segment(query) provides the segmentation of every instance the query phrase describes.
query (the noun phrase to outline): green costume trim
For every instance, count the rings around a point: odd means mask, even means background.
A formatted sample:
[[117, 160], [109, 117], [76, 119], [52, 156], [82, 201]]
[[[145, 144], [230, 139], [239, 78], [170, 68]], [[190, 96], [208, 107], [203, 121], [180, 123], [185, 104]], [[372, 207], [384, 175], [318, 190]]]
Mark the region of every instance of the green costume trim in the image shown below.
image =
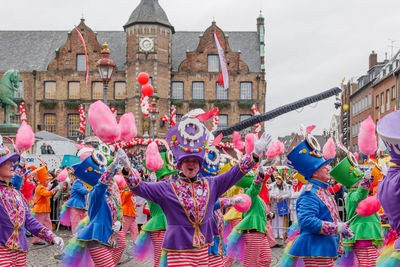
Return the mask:
[[151, 219], [144, 225], [142, 230], [146, 231], [150, 231], [165, 230], [167, 227], [167, 221], [164, 213], [159, 205], [154, 203], [150, 201], [148, 201], [150, 211]]

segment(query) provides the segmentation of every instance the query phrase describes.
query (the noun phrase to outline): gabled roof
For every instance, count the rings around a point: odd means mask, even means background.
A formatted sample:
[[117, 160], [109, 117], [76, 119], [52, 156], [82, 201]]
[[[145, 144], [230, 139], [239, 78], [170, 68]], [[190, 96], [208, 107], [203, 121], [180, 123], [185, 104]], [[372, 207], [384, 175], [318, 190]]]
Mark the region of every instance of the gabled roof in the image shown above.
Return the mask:
[[37, 132], [35, 135], [36, 138], [45, 140], [46, 141], [64, 141], [73, 142], [73, 141], [69, 139], [58, 135], [50, 132], [44, 131], [39, 131], [41, 132]]
[[[67, 42], [68, 35], [68, 31], [0, 31], [0, 72], [12, 69], [17, 69], [23, 72], [27, 72], [35, 70], [40, 71], [46, 71], [49, 64], [55, 57], [55, 51]], [[234, 52], [241, 51], [241, 58], [248, 66], [250, 72], [261, 72], [260, 47], [257, 32], [225, 32], [229, 38], [229, 46]], [[172, 35], [172, 71], [177, 72], [180, 65], [186, 57], [186, 51], [195, 51], [198, 45], [201, 32], [181, 31]], [[97, 38], [100, 44], [107, 42], [111, 51], [110, 58], [112, 58], [117, 66], [117, 70], [121, 71], [125, 70], [126, 56], [126, 34], [122, 31], [97, 31]]]
[[168, 27], [172, 29], [172, 32], [174, 32], [173, 26], [171, 25], [165, 12], [159, 4], [157, 0], [142, 0], [139, 4], [131, 14], [127, 22], [124, 26], [124, 28], [128, 27], [135, 24], [147, 24], [151, 23], [163, 25]]

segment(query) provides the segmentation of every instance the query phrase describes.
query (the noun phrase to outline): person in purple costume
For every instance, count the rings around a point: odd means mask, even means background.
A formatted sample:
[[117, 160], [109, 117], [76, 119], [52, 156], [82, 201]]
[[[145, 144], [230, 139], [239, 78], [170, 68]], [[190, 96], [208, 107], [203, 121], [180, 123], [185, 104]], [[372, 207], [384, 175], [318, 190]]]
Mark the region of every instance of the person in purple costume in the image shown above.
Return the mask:
[[26, 266], [26, 256], [28, 249], [28, 242], [24, 230], [25, 227], [29, 232], [47, 242], [56, 244], [61, 251], [63, 247], [63, 242], [62, 238], [58, 237], [34, 218], [31, 216], [30, 209], [26, 201], [20, 191], [15, 188], [11, 181], [15, 175], [20, 180], [22, 180], [26, 171], [24, 168], [24, 160], [23, 158], [15, 168], [14, 164], [19, 160], [19, 155], [4, 149], [2, 142], [2, 137], [0, 136], [0, 222], [1, 226], [0, 237], [0, 266]]
[[[389, 168], [386, 175], [378, 185], [378, 189], [377, 196], [388, 218], [391, 230], [391, 231], [388, 235], [388, 240], [385, 241], [385, 245], [380, 256], [377, 261], [377, 266], [400, 266], [400, 204], [399, 206], [400, 200], [400, 110], [387, 115], [380, 120], [377, 125], [377, 131], [380, 137], [383, 141], [391, 157]], [[385, 164], [383, 169], [388, 168]], [[382, 170], [385, 175], [386, 171]]]
[[183, 261], [188, 266], [209, 266], [208, 257], [208, 248], [213, 242], [213, 237], [219, 234], [213, 215], [214, 204], [222, 194], [235, 184], [258, 163], [260, 155], [268, 149], [272, 137], [264, 132], [259, 141], [255, 143], [253, 153], [247, 156], [238, 164], [225, 173], [214, 177], [199, 177], [199, 170], [202, 165], [206, 148], [206, 138], [208, 133], [204, 125], [195, 117], [190, 115], [183, 118], [181, 122], [167, 132], [168, 143], [175, 157], [179, 171], [177, 179], [151, 183], [142, 182], [131, 170], [131, 165], [127, 157], [121, 161], [124, 168], [123, 174], [131, 191], [135, 194], [158, 204], [166, 215], [167, 227], [162, 247], [167, 253], [167, 266], [182, 266]]

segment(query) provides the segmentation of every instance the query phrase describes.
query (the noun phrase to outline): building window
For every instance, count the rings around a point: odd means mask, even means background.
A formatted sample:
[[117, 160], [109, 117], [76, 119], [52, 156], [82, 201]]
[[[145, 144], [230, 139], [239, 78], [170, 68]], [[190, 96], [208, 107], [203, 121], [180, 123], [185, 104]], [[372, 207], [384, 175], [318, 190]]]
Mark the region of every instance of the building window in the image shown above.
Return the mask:
[[379, 95], [376, 95], [376, 108], [379, 108]]
[[391, 90], [387, 89], [386, 94], [386, 111], [389, 111], [390, 109], [390, 91]]
[[219, 69], [220, 65], [219, 60], [219, 56], [217, 55], [208, 55], [207, 58], [207, 68], [208, 72], [217, 72], [221, 71]]
[[44, 114], [44, 124], [43, 126], [44, 130], [50, 132], [55, 133], [56, 131], [56, 114], [50, 113], [46, 113], [48, 114]]
[[92, 99], [103, 99], [103, 83], [101, 82], [92, 82]]
[[384, 100], [384, 93], [381, 93], [381, 113], [384, 113], [385, 109], [385, 106], [384, 103], [385, 105]]
[[392, 100], [395, 100], [396, 98], [396, 89], [394, 85], [392, 88]]
[[68, 98], [71, 99], [79, 99], [80, 97], [80, 82], [68, 82]]
[[252, 100], [252, 82], [241, 82], [240, 85], [240, 100]]
[[10, 116], [10, 123], [13, 124], [21, 124], [20, 115], [16, 115], [14, 116]]
[[171, 87], [171, 99], [178, 100], [183, 100], [184, 98], [184, 83], [182, 82], [172, 82]]
[[24, 95], [24, 83], [21, 79], [19, 82], [19, 86], [17, 90], [14, 91], [14, 98], [17, 99], [23, 99]]
[[77, 137], [78, 135], [80, 123], [80, 119], [79, 114], [68, 114], [68, 137]]
[[117, 99], [126, 99], [127, 93], [126, 87], [126, 83], [124, 82], [114, 82], [114, 98]]
[[216, 84], [216, 99], [219, 100], [228, 100], [228, 89], [225, 89], [223, 85], [222, 87], [217, 81]]
[[195, 100], [204, 100], [204, 82], [193, 82], [192, 85], [192, 99]]
[[54, 81], [45, 81], [44, 84], [44, 93], [45, 99], [55, 99], [56, 97], [56, 82]]
[[77, 71], [86, 71], [86, 59], [84, 54], [77, 54], [76, 59], [76, 67]]
[[[250, 114], [240, 114], [240, 122], [241, 122], [248, 119], [252, 117], [252, 115]], [[249, 127], [245, 129], [241, 131], [240, 131], [242, 135], [244, 135], [248, 134], [252, 132], [252, 127]]]
[[226, 114], [221, 114], [219, 115], [219, 119], [218, 130], [226, 129], [224, 128], [228, 127], [228, 115]]
[[176, 123], [180, 122], [183, 116], [183, 114], [176, 114]]

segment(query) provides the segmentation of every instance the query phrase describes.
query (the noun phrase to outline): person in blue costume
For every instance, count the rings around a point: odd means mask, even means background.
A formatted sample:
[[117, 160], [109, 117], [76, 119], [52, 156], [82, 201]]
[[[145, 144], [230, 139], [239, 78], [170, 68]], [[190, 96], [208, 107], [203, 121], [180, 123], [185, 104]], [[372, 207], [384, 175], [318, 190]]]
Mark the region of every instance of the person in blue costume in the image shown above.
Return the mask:
[[303, 261], [305, 266], [334, 266], [334, 261], [343, 251], [342, 238], [351, 239], [353, 234], [346, 223], [340, 221], [337, 207], [332, 195], [328, 191], [330, 175], [330, 166], [328, 165], [334, 158], [330, 158], [325, 160], [320, 152], [320, 146], [317, 140], [311, 134], [306, 134], [305, 139], [290, 152], [287, 156], [287, 161], [288, 165], [306, 178], [309, 181], [304, 190], [299, 197], [296, 204], [296, 209], [300, 231], [298, 235], [293, 241], [288, 243], [286, 250], [287, 254], [283, 256], [281, 266], [296, 266]]
[[[124, 153], [121, 149], [116, 153], [114, 160], [106, 168], [107, 160], [102, 152], [96, 151], [90, 156], [80, 163], [73, 165], [74, 175], [89, 185], [93, 187], [89, 194], [89, 206], [88, 211], [89, 223], [83, 228], [77, 231], [76, 242], [81, 242], [81, 247], [87, 247], [95, 266], [108, 266], [113, 267], [117, 265], [121, 257], [126, 245], [125, 239], [121, 239], [122, 235], [121, 226], [122, 215], [121, 210], [121, 203], [118, 189], [113, 179], [115, 174], [117, 165], [120, 160], [121, 153]], [[63, 260], [64, 266], [74, 266], [74, 255], [72, 255], [72, 259], [67, 257], [74, 252], [64, 251]], [[80, 256], [77, 252], [75, 256]]]
[[[68, 201], [64, 205], [68, 212], [64, 221], [64, 216], [60, 216], [60, 222], [64, 225], [71, 226], [72, 233], [74, 233], [76, 228], [81, 220], [83, 220], [86, 215], [86, 196], [89, 192], [88, 188], [84, 184], [80, 179], [73, 178], [73, 183], [71, 191], [71, 195]], [[63, 214], [64, 206], [62, 212]], [[69, 217], [68, 215], [69, 212]]]

